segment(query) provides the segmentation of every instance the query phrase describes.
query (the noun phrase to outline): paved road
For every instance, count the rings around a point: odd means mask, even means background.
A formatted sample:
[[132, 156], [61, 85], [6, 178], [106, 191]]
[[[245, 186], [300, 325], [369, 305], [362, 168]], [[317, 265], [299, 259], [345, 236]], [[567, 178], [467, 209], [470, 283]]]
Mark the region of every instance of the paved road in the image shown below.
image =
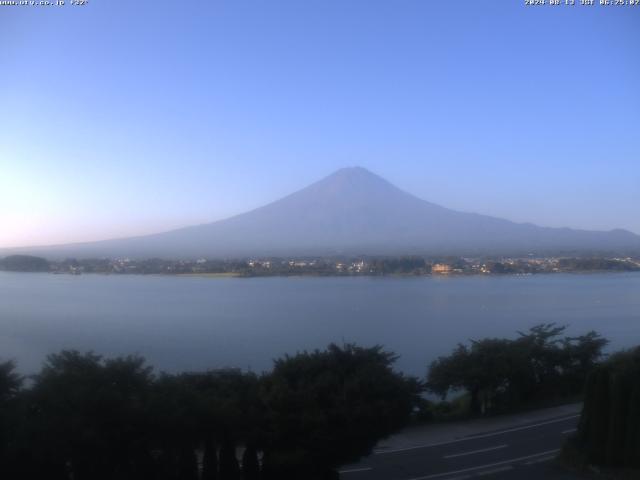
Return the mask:
[[542, 419], [526, 424], [518, 424], [497, 430], [484, 431], [457, 439], [380, 449], [359, 463], [345, 467], [341, 471], [341, 480], [458, 480], [478, 477], [504, 480], [516, 478], [520, 480], [537, 479], [575, 479], [572, 475], [558, 470], [552, 462], [568, 435], [574, 432], [579, 418], [577, 412]]

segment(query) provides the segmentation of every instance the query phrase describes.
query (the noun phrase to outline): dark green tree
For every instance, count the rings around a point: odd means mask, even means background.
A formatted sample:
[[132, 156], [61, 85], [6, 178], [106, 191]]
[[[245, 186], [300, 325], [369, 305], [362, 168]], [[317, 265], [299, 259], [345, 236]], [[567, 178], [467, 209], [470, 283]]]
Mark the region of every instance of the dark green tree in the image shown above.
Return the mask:
[[16, 429], [21, 427], [15, 423], [16, 419], [16, 406], [14, 401], [20, 390], [24, 379], [15, 371], [15, 364], [12, 360], [0, 363], [0, 466], [4, 466], [5, 474], [9, 473], [7, 470], [15, 453], [10, 451], [11, 438], [16, 435]]
[[527, 333], [520, 332], [517, 339], [494, 339], [472, 340], [469, 346], [460, 343], [449, 356], [440, 357], [430, 365], [427, 380], [428, 389], [444, 398], [452, 391], [465, 391], [469, 394], [470, 414], [481, 414], [491, 411], [515, 408], [524, 403], [539, 400], [548, 401], [560, 396], [576, 395], [581, 392], [587, 374], [602, 357], [602, 350], [608, 342], [594, 332], [578, 337], [561, 337], [567, 327], [551, 324], [534, 325]]
[[240, 469], [238, 460], [236, 454], [236, 445], [232, 438], [228, 435], [226, 435], [222, 442], [220, 453], [220, 480], [240, 480]]
[[4, 404], [18, 393], [23, 383], [23, 377], [18, 374], [15, 370], [16, 367], [14, 361], [7, 361], [0, 364], [0, 405]]
[[203, 463], [202, 480], [218, 480], [218, 466], [217, 447], [215, 441], [210, 437], [205, 440], [203, 446], [204, 450], [203, 455]]
[[73, 351], [64, 351], [59, 354], [49, 356], [40, 374], [36, 376], [30, 396], [33, 424], [37, 426], [34, 435], [38, 439], [31, 449], [45, 461], [49, 458], [62, 465], [66, 465], [77, 480], [111, 478], [116, 475], [124, 476], [145, 470], [145, 457], [137, 454], [146, 452], [145, 442], [148, 438], [148, 419], [144, 410], [151, 380], [151, 368], [146, 366], [141, 357], [129, 357], [105, 361], [101, 357], [91, 353], [83, 354]]
[[463, 345], [459, 345], [449, 357], [441, 357], [432, 363], [429, 372], [427, 385], [431, 391], [445, 398], [451, 390], [462, 389], [468, 392], [470, 399], [470, 413], [475, 414], [482, 414], [499, 405], [511, 405], [516, 403], [521, 396], [515, 387], [526, 382], [527, 374], [527, 359], [519, 349], [511, 341], [502, 339], [486, 339], [479, 341], [472, 341], [470, 349]]
[[608, 440], [606, 445], [605, 458], [606, 463], [612, 465], [619, 465], [623, 464], [625, 451], [626, 433], [629, 411], [629, 401], [631, 394], [632, 386], [623, 375], [617, 374], [612, 374], [610, 382], [610, 411], [607, 435]]
[[633, 389], [629, 399], [627, 423], [627, 429], [624, 450], [624, 464], [634, 468], [640, 468], [640, 380], [633, 385]]
[[638, 459], [640, 448], [640, 346], [632, 350], [613, 355], [608, 361], [597, 367], [588, 375], [584, 406], [575, 443], [585, 454], [588, 462], [599, 465], [606, 465], [622, 467], [640, 467]]
[[328, 478], [335, 474], [335, 468], [370, 453], [376, 442], [405, 425], [418, 401], [423, 386], [416, 380], [393, 371], [392, 366], [397, 357], [379, 347], [363, 348], [348, 344], [341, 347], [333, 344], [324, 351], [305, 352], [276, 360], [273, 372], [264, 379], [262, 394], [269, 419], [270, 435], [265, 448], [264, 462], [267, 478]]
[[259, 480], [260, 476], [260, 468], [258, 459], [257, 450], [254, 444], [251, 442], [247, 444], [242, 457], [242, 476], [243, 480]]

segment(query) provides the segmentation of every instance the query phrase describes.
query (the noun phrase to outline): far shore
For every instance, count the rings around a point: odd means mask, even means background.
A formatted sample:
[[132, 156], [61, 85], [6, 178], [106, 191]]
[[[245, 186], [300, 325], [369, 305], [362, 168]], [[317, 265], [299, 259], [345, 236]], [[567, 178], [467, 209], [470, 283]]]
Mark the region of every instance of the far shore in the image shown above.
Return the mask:
[[522, 277], [537, 276], [572, 275], [585, 276], [601, 274], [624, 274], [633, 273], [640, 274], [638, 270], [623, 271], [619, 270], [597, 270], [563, 271], [551, 272], [547, 271], [531, 273], [475, 273], [466, 272], [462, 273], [456, 272], [444, 274], [422, 273], [394, 273], [380, 274], [358, 273], [354, 274], [324, 273], [286, 273], [282, 272], [270, 274], [261, 273], [257, 274], [238, 272], [204, 272], [172, 273], [164, 272], [160, 273], [120, 272], [68, 272], [20, 271], [0, 270], [0, 273], [21, 273], [25, 274], [34, 273], [70, 276], [90, 275], [105, 276], [143, 276], [191, 278], [208, 278], [213, 279], [236, 278], [310, 278], [423, 278], [427, 277], [442, 279], [465, 278], [481, 278]]
[[0, 258], [0, 270], [11, 271], [65, 273], [74, 275], [96, 273], [114, 274], [171, 275], [184, 277], [219, 278], [244, 277], [315, 277], [376, 276], [414, 277], [431, 275], [441, 277], [455, 276], [524, 275], [563, 273], [585, 274], [600, 272], [621, 272], [640, 271], [640, 252], [633, 256], [605, 256], [495, 257], [444, 257], [436, 258], [416, 256], [339, 258], [312, 257], [308, 258], [276, 258], [224, 260], [207, 259], [187, 260], [109, 258], [51, 261], [44, 258], [27, 255], [16, 255]]

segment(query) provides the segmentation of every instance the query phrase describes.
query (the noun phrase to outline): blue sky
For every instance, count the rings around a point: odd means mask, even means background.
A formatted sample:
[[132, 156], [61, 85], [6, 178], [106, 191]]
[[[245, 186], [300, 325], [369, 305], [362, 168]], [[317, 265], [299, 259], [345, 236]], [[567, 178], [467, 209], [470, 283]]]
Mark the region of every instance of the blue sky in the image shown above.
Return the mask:
[[544, 225], [599, 229], [626, 228], [640, 234], [640, 7], [524, 7], [524, 1], [411, 1], [305, 0], [178, 2], [91, 0], [86, 7], [0, 7], [0, 246], [46, 244], [116, 237], [151, 232], [219, 219], [267, 203], [345, 166], [363, 165], [417, 196], [449, 207]]

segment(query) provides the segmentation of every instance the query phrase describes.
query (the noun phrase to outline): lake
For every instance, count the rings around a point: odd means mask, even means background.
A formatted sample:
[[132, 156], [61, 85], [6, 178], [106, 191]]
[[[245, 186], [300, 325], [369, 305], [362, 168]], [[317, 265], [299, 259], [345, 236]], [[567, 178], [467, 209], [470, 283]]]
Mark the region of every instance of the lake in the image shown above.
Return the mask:
[[91, 350], [108, 356], [140, 353], [159, 369], [169, 371], [197, 370], [232, 366], [259, 372], [270, 368], [273, 358], [300, 350], [325, 347], [330, 342], [355, 342], [366, 347], [379, 343], [401, 355], [396, 366], [409, 374], [424, 375], [431, 360], [450, 351], [458, 342], [490, 336], [510, 337], [540, 322], [555, 322], [569, 325], [569, 334], [582, 334], [593, 328], [612, 341], [610, 350], [640, 344], [640, 273], [566, 274], [524, 276], [317, 278], [313, 277], [219, 278], [156, 276], [84, 275], [78, 276], [0, 272], [0, 359], [15, 358], [22, 373], [35, 373], [47, 354], [64, 349]]

